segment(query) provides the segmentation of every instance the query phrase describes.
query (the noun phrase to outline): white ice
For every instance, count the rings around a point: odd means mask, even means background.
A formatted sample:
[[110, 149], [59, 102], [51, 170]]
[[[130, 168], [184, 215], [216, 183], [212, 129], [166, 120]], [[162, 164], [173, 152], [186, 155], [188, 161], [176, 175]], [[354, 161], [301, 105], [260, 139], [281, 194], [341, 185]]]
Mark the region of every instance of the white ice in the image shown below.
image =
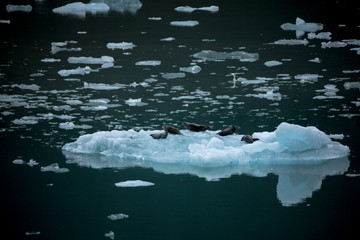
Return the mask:
[[58, 71], [58, 74], [63, 77], [73, 75], [83, 75], [88, 74], [92, 72], [97, 72], [98, 70], [90, 68], [89, 66], [84, 66], [86, 67], [79, 67], [75, 69], [63, 70]]
[[47, 172], [64, 173], [69, 172], [69, 169], [67, 168], [60, 168], [58, 164], [59, 163], [54, 163], [47, 166], [43, 167], [42, 166], [40, 170], [43, 172]]
[[40, 61], [42, 62], [50, 63], [55, 62], [61, 62], [61, 59], [47, 58], [45, 58]]
[[142, 5], [141, 1], [137, 0], [93, 0], [89, 2], [92, 3], [104, 3], [108, 5], [110, 9], [110, 10], [122, 13], [122, 14], [125, 13], [130, 12], [128, 13], [135, 14], [142, 6]]
[[219, 7], [217, 6], [213, 6], [205, 7], [195, 8], [188, 6], [180, 6], [175, 8], [175, 11], [182, 12], [190, 13], [196, 10], [204, 11], [208, 11], [214, 13], [219, 11]]
[[59, 124], [59, 128], [67, 130], [80, 129], [88, 129], [92, 128], [92, 126], [84, 124], [85, 125], [77, 125], [72, 122], [64, 122], [66, 123], [61, 123]]
[[165, 73], [161, 75], [163, 78], [168, 79], [172, 79], [183, 78], [187, 75], [186, 74], [182, 72], [177, 72], [179, 73]]
[[120, 187], [136, 187], [153, 186], [154, 184], [155, 183], [139, 180], [128, 180], [126, 181], [115, 183], [115, 186]]
[[360, 83], [359, 81], [357, 82], [345, 82], [344, 84], [344, 88], [347, 90], [353, 89], [357, 89], [360, 90]]
[[7, 12], [9, 12], [9, 13], [18, 11], [25, 12], [31, 12], [32, 10], [32, 6], [30, 5], [18, 5], [8, 4], [6, 7]]
[[90, 13], [94, 14], [99, 13], [104, 13], [108, 12], [110, 8], [107, 4], [103, 3], [89, 3], [85, 4], [81, 2], [75, 2], [73, 3], [67, 4], [67, 5], [56, 8], [53, 9], [53, 12], [58, 14], [65, 15], [73, 15], [81, 17], [85, 17], [86, 13]]
[[113, 231], [109, 231], [109, 233], [105, 233], [105, 237], [107, 237], [113, 240], [115, 237], [115, 235]]
[[196, 65], [188, 67], [180, 67], [179, 71], [180, 70], [181, 71], [195, 74], [200, 72], [201, 71], [201, 67], [200, 67]]
[[26, 90], [38, 91], [40, 88], [41, 87], [35, 84], [12, 84], [11, 87], [14, 88], [16, 87], [21, 89]]
[[135, 65], [140, 66], [156, 66], [161, 65], [161, 61], [155, 60], [147, 60], [145, 61], [139, 61], [135, 63]]
[[12, 22], [9, 20], [0, 20], [0, 23], [9, 24]]
[[314, 38], [318, 39], [327, 40], [331, 40], [331, 32], [321, 32], [317, 34], [315, 33], [308, 33], [308, 39], [316, 39]]
[[306, 23], [303, 19], [299, 18], [296, 18], [296, 22], [295, 24], [289, 23], [282, 24], [281, 27], [284, 30], [289, 30], [296, 31], [296, 36], [299, 37], [303, 36], [305, 32], [313, 32], [320, 31], [323, 29], [323, 25], [319, 23]]
[[330, 42], [330, 41], [328, 42], [321, 42], [321, 48], [339, 48], [346, 47], [347, 45], [347, 43], [339, 41]]
[[317, 74], [298, 74], [294, 76], [295, 79], [300, 80], [301, 83], [306, 83], [310, 82], [310, 83], [314, 82], [318, 80], [318, 78], [322, 78], [324, 76]]
[[284, 64], [283, 63], [279, 61], [273, 60], [269, 60], [271, 61], [267, 61], [263, 64], [268, 67], [272, 67], [280, 65]]
[[259, 54], [257, 53], [250, 53], [242, 51], [226, 52], [218, 52], [210, 50], [201, 50], [203, 51], [193, 54], [193, 57], [201, 59], [207, 61], [220, 61], [228, 59], [234, 59], [238, 60], [242, 62], [253, 62], [258, 60], [259, 58]]
[[324, 93], [324, 95], [319, 95], [312, 98], [314, 99], [341, 99], [345, 98], [342, 96], [338, 96], [336, 93], [340, 90], [335, 87], [337, 86], [332, 84], [328, 84], [324, 86], [324, 89], [316, 90], [316, 92]]
[[188, 20], [186, 21], [174, 21], [170, 22], [170, 25], [175, 26], [189, 27], [193, 27], [199, 24], [199, 22], [197, 21], [192, 20]]
[[126, 88], [126, 85], [124, 84], [120, 84], [116, 83], [114, 84], [96, 83], [90, 83], [84, 82], [84, 87], [85, 89], [102, 90], [116, 90]]
[[163, 38], [159, 40], [161, 41], [173, 41], [176, 39], [173, 37], [167, 37], [169, 38]]
[[112, 63], [114, 62], [114, 58], [110, 56], [102, 56], [101, 58], [87, 57], [70, 57], [68, 58], [68, 62], [74, 64], [99, 64]]
[[141, 98], [135, 99], [129, 98], [131, 99], [125, 100], [125, 104], [129, 105], [130, 106], [145, 106], [149, 104], [141, 101], [143, 100]]
[[278, 45], [291, 45], [289, 46], [296, 45], [302, 45], [306, 46], [309, 42], [305, 39], [304, 40], [298, 39], [280, 39], [282, 40], [278, 40], [273, 43], [273, 44]]
[[280, 93], [276, 92], [275, 93], [273, 89], [269, 89], [271, 90], [267, 90], [266, 93], [251, 94], [247, 94], [244, 96], [248, 97], [252, 97], [263, 98], [270, 100], [280, 101], [282, 98]]
[[109, 43], [106, 45], [108, 49], [113, 49], [111, 50], [118, 49], [127, 50], [136, 47], [136, 45], [135, 45], [131, 42], [123, 42], [119, 43]]
[[108, 216], [107, 217], [111, 220], [116, 221], [114, 220], [119, 220], [127, 218], [129, 218], [129, 215], [121, 213], [117, 214], [112, 214]]

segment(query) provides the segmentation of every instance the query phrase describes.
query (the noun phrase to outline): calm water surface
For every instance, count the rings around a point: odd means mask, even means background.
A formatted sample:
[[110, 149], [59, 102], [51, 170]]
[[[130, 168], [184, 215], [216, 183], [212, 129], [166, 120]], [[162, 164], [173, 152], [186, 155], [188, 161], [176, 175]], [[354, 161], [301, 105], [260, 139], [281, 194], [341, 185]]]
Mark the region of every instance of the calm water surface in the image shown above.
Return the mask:
[[[109, 12], [79, 16], [54, 14], [52, 10], [71, 1], [43, 1], [17, 1], [13, 4], [32, 4], [32, 12], [8, 12], [3, 1], [0, 6], [0, 20], [11, 20], [0, 24], [0, 67], [1, 215], [5, 223], [1, 227], [1, 233], [11, 239], [110, 239], [104, 235], [114, 232], [114, 239], [346, 239], [357, 233], [359, 218], [360, 155], [357, 140], [360, 136], [359, 87], [360, 58], [358, 52], [360, 35], [359, 4], [340, 1], [328, 3], [314, 3], [310, 1], [154, 1], [142, 0], [142, 6], [129, 9], [112, 6]], [[343, 134], [335, 140], [350, 147], [349, 157], [309, 166], [265, 166], [254, 169], [267, 173], [260, 177], [257, 173], [237, 174], [219, 178], [215, 181], [207, 181], [203, 175], [223, 173], [229, 169], [192, 169], [177, 172], [177, 166], [155, 165], [144, 167], [128, 167], [113, 159], [96, 156], [83, 156], [79, 159], [62, 153], [62, 146], [77, 139], [81, 135], [99, 131], [136, 129], [156, 130], [166, 123], [180, 128], [183, 121], [213, 124], [215, 129], [222, 129], [232, 124], [240, 125], [239, 135], [273, 130], [282, 122], [316, 127], [328, 134]], [[307, 33], [297, 39], [295, 31], [284, 31], [279, 27], [285, 23], [295, 23], [297, 16], [307, 22], [322, 23], [324, 32], [331, 32], [331, 39], [309, 39]], [[235, 59], [205, 60], [192, 56], [204, 50], [230, 53], [237, 51], [258, 54], [258, 58], [246, 62]], [[68, 57], [92, 57], [111, 56], [115, 61], [103, 67], [99, 64], [69, 63]], [[136, 179], [152, 182], [154, 187], [118, 188], [113, 183]], [[214, 12], [196, 10], [190, 14], [173, 10], [180, 6], [205, 7], [217, 5], [219, 10]], [[83, 75], [60, 76], [59, 71], [87, 67], [94, 70]], [[61, 168], [70, 170], [64, 173], [42, 172], [40, 168], [57, 162]], [[306, 45], [278, 45], [273, 43], [283, 39], [308, 40]], [[108, 49], [107, 43], [133, 43], [136, 47], [125, 49]], [[198, 21], [198, 25], [191, 27], [172, 26], [171, 21]], [[180, 72], [179, 67], [189, 67], [195, 64], [202, 69], [199, 73]], [[137, 61], [161, 61], [161, 65], [136, 65]], [[112, 221], [107, 216], [121, 213], [129, 217]], [[269, 67], [264, 63], [271, 60], [280, 61], [281, 65]], [[175, 78], [166, 78], [165, 73], [185, 73]], [[335, 47], [321, 47], [329, 41], [334, 43]], [[257, 82], [243, 82], [233, 75]], [[26, 164], [13, 164], [14, 160], [22, 160]], [[39, 164], [31, 166], [27, 163], [32, 160]]]

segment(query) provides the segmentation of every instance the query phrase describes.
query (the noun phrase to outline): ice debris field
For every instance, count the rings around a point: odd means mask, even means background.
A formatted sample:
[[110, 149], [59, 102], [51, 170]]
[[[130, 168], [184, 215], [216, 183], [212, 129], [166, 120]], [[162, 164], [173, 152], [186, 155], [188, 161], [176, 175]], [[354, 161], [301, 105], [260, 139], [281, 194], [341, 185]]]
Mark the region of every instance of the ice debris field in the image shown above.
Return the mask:
[[248, 145], [240, 140], [242, 135], [238, 134], [222, 137], [216, 134], [217, 131], [193, 132], [186, 130], [182, 130], [183, 135], [169, 135], [167, 139], [157, 140], [151, 138], [150, 134], [160, 132], [152, 130], [145, 130], [103, 131], [81, 136], [74, 142], [63, 145], [63, 152], [87, 154], [98, 154], [108, 157], [116, 157], [127, 160], [134, 160], [146, 162], [180, 164], [190, 165], [198, 167], [217, 167], [237, 165], [247, 165], [256, 163], [263, 164], [317, 164], [331, 159], [335, 159], [347, 156], [349, 153], [349, 148], [335, 141], [332, 141], [330, 137], [315, 127], [304, 127], [283, 122], [272, 132], [257, 132], [252, 135], [260, 140]]

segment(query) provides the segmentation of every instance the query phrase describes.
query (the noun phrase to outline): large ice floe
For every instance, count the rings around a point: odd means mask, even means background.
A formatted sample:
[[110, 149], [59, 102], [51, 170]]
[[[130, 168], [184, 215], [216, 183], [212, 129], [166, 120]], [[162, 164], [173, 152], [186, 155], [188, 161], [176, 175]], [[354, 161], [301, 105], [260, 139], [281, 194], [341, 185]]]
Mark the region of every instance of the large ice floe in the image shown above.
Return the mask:
[[248, 145], [240, 140], [243, 135], [237, 134], [224, 137], [216, 135], [216, 131], [198, 132], [191, 132], [187, 130], [182, 130], [183, 135], [168, 135], [167, 139], [155, 140], [149, 134], [161, 132], [157, 130], [123, 130], [103, 131], [81, 136], [75, 141], [64, 145], [62, 149], [68, 163], [73, 163], [97, 169], [106, 168], [122, 168], [137, 167], [152, 168], [156, 171], [168, 174], [192, 174], [206, 179], [210, 181], [229, 177], [235, 174], [244, 174], [259, 177], [263, 177], [272, 174], [280, 175], [277, 187], [277, 195], [281, 203], [285, 206], [296, 204], [311, 196], [313, 191], [320, 189], [322, 181], [328, 175], [341, 174], [348, 170], [349, 162], [347, 157], [349, 153], [349, 148], [335, 141], [331, 140], [329, 136], [315, 127], [304, 127], [283, 122], [279, 125], [274, 132], [257, 132], [252, 135], [260, 140]]
[[207, 61], [222, 61], [228, 59], [234, 59], [238, 60], [242, 62], [253, 62], [258, 60], [259, 58], [259, 54], [257, 53], [249, 53], [244, 51], [224, 52], [218, 52], [210, 50], [203, 50], [203, 51], [193, 54], [193, 57], [201, 59]]
[[83, 18], [86, 16], [86, 13], [96, 14], [99, 13], [107, 13], [110, 9], [108, 5], [104, 3], [87, 3], [87, 4], [80, 2], [75, 2], [56, 8], [54, 8], [52, 12], [63, 15], [72, 15], [77, 16]]

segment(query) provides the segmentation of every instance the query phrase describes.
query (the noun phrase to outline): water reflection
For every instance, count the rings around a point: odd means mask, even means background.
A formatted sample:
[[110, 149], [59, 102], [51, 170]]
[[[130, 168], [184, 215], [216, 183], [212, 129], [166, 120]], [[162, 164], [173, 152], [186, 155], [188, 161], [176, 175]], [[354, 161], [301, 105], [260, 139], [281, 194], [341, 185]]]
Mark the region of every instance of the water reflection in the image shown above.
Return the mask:
[[314, 191], [320, 190], [323, 179], [327, 176], [331, 176], [343, 174], [347, 171], [350, 162], [347, 157], [329, 160], [325, 161], [320, 164], [294, 165], [278, 165], [250, 164], [216, 167], [200, 167], [183, 164], [175, 164], [136, 160], [128, 160], [116, 157], [107, 157], [96, 154], [76, 154], [63, 151], [68, 163], [75, 163], [81, 166], [88, 167], [96, 169], [109, 168], [121, 169], [134, 167], [151, 168], [158, 172], [166, 174], [189, 174], [204, 178], [208, 181], [215, 181], [223, 178], [227, 178], [233, 175], [247, 175], [255, 177], [264, 177], [271, 173], [279, 176], [276, 190], [278, 199], [283, 206], [292, 206], [303, 202], [307, 198], [311, 198]]

